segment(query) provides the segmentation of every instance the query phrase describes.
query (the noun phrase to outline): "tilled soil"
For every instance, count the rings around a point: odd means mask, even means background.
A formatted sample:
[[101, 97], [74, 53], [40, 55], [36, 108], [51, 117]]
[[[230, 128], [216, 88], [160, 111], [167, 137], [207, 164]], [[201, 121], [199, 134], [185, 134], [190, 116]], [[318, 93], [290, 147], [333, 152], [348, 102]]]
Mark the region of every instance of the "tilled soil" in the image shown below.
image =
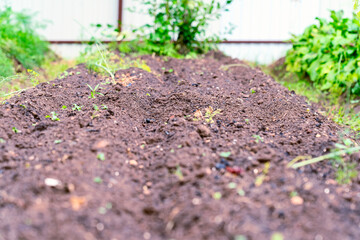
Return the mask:
[[[287, 90], [258, 69], [252, 69], [241, 62], [213, 52], [202, 59], [192, 60], [165, 59], [147, 56], [142, 57], [152, 69], [151, 73], [135, 68], [120, 71], [116, 73], [117, 85], [105, 84], [104, 78], [88, 72], [83, 65], [68, 70], [70, 76], [39, 85], [12, 98], [0, 107], [0, 239], [12, 240], [23, 239], [213, 239], [269, 239], [281, 233], [285, 239], [360, 239], [360, 207], [359, 178], [351, 185], [340, 186], [334, 180], [334, 170], [328, 161], [294, 170], [286, 167], [287, 163], [298, 156], [318, 156], [328, 152], [338, 140], [341, 129], [321, 115], [301, 97]], [[93, 87], [100, 84], [96, 98], [89, 98], [90, 90], [87, 84]], [[59, 120], [45, 117], [55, 111]], [[81, 111], [71, 109], [74, 104], [82, 106]]]

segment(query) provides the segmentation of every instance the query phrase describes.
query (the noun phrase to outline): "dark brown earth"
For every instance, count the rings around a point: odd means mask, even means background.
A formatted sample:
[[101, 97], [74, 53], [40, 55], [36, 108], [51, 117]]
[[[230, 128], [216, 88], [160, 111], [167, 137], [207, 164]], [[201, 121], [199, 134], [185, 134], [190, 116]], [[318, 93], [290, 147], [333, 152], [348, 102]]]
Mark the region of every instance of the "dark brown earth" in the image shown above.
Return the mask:
[[[337, 140], [341, 129], [321, 115], [302, 98], [288, 91], [259, 70], [250, 68], [239, 61], [214, 53], [201, 60], [181, 60], [144, 56], [153, 73], [134, 68], [119, 71], [116, 76], [123, 84], [102, 84], [96, 99], [89, 99], [90, 91], [86, 84], [93, 86], [104, 82], [103, 77], [88, 73], [83, 64], [67, 72], [81, 73], [41, 84], [10, 99], [0, 107], [0, 184], [0, 239], [12, 240], [23, 239], [203, 239], [271, 239], [275, 232], [281, 233], [285, 239], [360, 239], [360, 178], [356, 179], [352, 185], [338, 185], [334, 180], [334, 171], [328, 161], [294, 170], [286, 168], [286, 164], [299, 155], [319, 156], [329, 151]], [[205, 116], [208, 107], [222, 111], [211, 119]], [[55, 111], [61, 121], [53, 121], [45, 116]], [[73, 103], [83, 107], [81, 111], [71, 110]], [[21, 131], [14, 134], [13, 127]], [[93, 103], [100, 108], [94, 111]], [[263, 172], [267, 165], [268, 173]], [[101, 152], [105, 159], [101, 161]]]

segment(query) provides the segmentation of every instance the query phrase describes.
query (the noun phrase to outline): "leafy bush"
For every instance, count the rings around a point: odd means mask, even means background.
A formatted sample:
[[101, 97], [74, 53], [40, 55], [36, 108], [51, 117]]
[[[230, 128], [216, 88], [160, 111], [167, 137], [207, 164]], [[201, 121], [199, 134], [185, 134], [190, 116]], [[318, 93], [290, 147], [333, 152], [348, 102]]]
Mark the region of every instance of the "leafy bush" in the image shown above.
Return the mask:
[[19, 70], [19, 65], [26, 69], [33, 69], [33, 68], [41, 65], [45, 59], [45, 55], [49, 50], [49, 44], [41, 39], [34, 31], [38, 26], [35, 25], [32, 20], [32, 16], [23, 13], [15, 12], [9, 7], [0, 10], [0, 67], [1, 65], [0, 76], [6, 77], [12, 75]]
[[293, 47], [287, 52], [286, 61], [288, 71], [298, 74], [300, 78], [309, 77], [315, 87], [323, 91], [328, 91], [332, 93], [337, 97], [347, 90], [349, 94], [360, 95], [360, 43], [359, 36], [360, 24], [359, 19], [355, 16], [351, 19], [343, 17], [343, 11], [336, 12], [331, 10], [331, 21], [318, 18], [319, 23], [309, 26], [302, 35], [292, 37]]
[[227, 11], [226, 7], [231, 4], [232, 0], [213, 0], [209, 1], [197, 0], [139, 0], [147, 8], [147, 12], [153, 19], [152, 24], [147, 24], [141, 28], [134, 31], [140, 32], [136, 43], [121, 43], [118, 50], [125, 52], [136, 50], [142, 53], [155, 53], [159, 55], [164, 55], [176, 57], [183, 55], [189, 54], [203, 53], [214, 47], [214, 44], [220, 40], [218, 36], [209, 37], [205, 35], [209, 22], [220, 17], [222, 9]]

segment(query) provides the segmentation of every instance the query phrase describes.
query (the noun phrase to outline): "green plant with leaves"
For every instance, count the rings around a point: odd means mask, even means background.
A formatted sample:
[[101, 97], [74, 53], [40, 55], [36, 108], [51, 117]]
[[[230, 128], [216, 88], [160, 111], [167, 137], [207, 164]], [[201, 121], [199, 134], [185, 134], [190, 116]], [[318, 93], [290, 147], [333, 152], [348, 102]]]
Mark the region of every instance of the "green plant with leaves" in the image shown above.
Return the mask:
[[358, 18], [360, 18], [360, 14], [359, 7], [360, 9], [359, 0], [353, 0], [354, 4], [354, 11], [358, 11], [356, 14]]
[[97, 155], [97, 159], [103, 161], [105, 161], [105, 154], [101, 152], [100, 151]]
[[51, 112], [50, 115], [45, 116], [45, 118], [49, 118], [53, 121], [60, 121], [59, 117], [58, 119], [58, 114], [55, 112]]
[[171, 73], [175, 71], [172, 69], [168, 69], [168, 70], [164, 67], [160, 68], [165, 72], [163, 73]]
[[73, 104], [72, 110], [77, 111], [81, 111], [81, 110], [83, 106], [80, 106], [76, 104]]
[[262, 142], [264, 141], [262, 137], [258, 135], [254, 135], [251, 137], [255, 138], [255, 142], [257, 143]]
[[12, 130], [14, 133], [19, 133], [22, 132], [15, 127], [13, 127]]
[[211, 21], [220, 18], [222, 12], [227, 11], [227, 7], [232, 3], [232, 0], [213, 0], [209, 1], [197, 0], [138, 0], [146, 9], [147, 14], [153, 19], [152, 23], [145, 25], [141, 28], [134, 31], [140, 32], [137, 40], [143, 40], [143, 43], [138, 44], [139, 41], [132, 45], [126, 44], [120, 44], [119, 51], [131, 51], [131, 48], [135, 46], [140, 51], [175, 57], [179, 57], [183, 55], [202, 53], [214, 48], [214, 43], [219, 42], [220, 38], [216, 35], [210, 36], [205, 35]]
[[103, 94], [99, 92], [96, 91], [101, 88], [98, 86], [101, 84], [97, 84], [94, 88], [92, 87], [88, 84], [87, 85], [91, 91], [90, 94], [89, 98], [96, 98], [96, 94], [97, 95], [103, 96]]
[[360, 95], [360, 43], [359, 39], [360, 23], [359, 19], [355, 16], [352, 18], [343, 18], [343, 11], [331, 11], [331, 20], [329, 21], [317, 17], [318, 23], [308, 27], [303, 34], [292, 38], [293, 47], [287, 52], [286, 61], [288, 71], [295, 73], [301, 78], [308, 77], [316, 88], [331, 93], [335, 96], [339, 96], [345, 92], [349, 98], [352, 95]]
[[[144, 60], [138, 59], [133, 59], [129, 57], [122, 53], [122, 54], [115, 53], [113, 50], [115, 50], [117, 45], [116, 40], [120, 40], [114, 36], [118, 35], [119, 30], [117, 29], [113, 30], [114, 26], [110, 25], [104, 26], [100, 24], [92, 24], [91, 27], [95, 28], [95, 32], [91, 32], [90, 29], [86, 28], [80, 24], [80, 25], [85, 32], [87, 32], [91, 39], [88, 45], [77, 60], [78, 63], [85, 63], [87, 68], [92, 71], [97, 73], [109, 75], [111, 79], [112, 83], [116, 84], [115, 74], [118, 70], [125, 69], [132, 67], [137, 67], [145, 70], [146, 71], [151, 72], [151, 70]], [[95, 35], [99, 35], [99, 31], [102, 38], [110, 39], [110, 41], [114, 41], [112, 44], [106, 45]]]
[[205, 121], [208, 123], [214, 123], [214, 120], [213, 119], [216, 115], [221, 114], [221, 109], [214, 110], [210, 105], [206, 110], [205, 115]]
[[139, 59], [131, 59], [125, 56], [121, 56], [118, 54], [113, 52], [101, 43], [98, 40], [95, 44], [96, 50], [94, 51], [91, 46], [84, 52], [81, 55], [78, 59], [78, 63], [85, 62], [87, 68], [92, 71], [102, 74], [109, 75], [111, 79], [112, 83], [116, 83], [115, 74], [118, 70], [134, 67], [140, 68], [146, 71], [151, 72], [150, 67], [146, 63], [146, 61]]
[[178, 164], [176, 167], [176, 171], [173, 173], [176, 175], [180, 181], [183, 181], [184, 177], [180, 166]]
[[[22, 68], [28, 69], [32, 69], [40, 66], [44, 63], [46, 54], [49, 53], [49, 43], [42, 40], [40, 36], [36, 34], [36, 29], [43, 26], [33, 21], [33, 16], [30, 15], [23, 12], [19, 12], [13, 11], [11, 7], [7, 7], [3, 8], [0, 8], [0, 66], [1, 64], [0, 72], [0, 76], [7, 77], [13, 75]], [[20, 64], [15, 64], [16, 62]]]

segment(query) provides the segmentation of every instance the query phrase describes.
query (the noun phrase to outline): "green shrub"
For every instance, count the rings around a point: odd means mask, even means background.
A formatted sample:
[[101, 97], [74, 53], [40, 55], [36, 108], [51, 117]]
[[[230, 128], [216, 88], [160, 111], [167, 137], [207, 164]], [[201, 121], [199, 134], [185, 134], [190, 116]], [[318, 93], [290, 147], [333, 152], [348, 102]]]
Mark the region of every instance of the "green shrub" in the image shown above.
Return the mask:
[[1, 48], [0, 49], [0, 76], [6, 77], [12, 75], [14, 73], [14, 69], [13, 62], [7, 57], [6, 53], [3, 52]]
[[141, 28], [134, 31], [139, 33], [138, 39], [131, 43], [121, 43], [118, 50], [126, 52], [137, 51], [141, 53], [155, 53], [159, 55], [163, 55], [177, 57], [184, 55], [202, 53], [214, 48], [214, 43], [219, 42], [220, 38], [216, 35], [209, 37], [205, 34], [210, 21], [220, 18], [222, 10], [227, 11], [226, 7], [231, 4], [232, 0], [213, 0], [209, 1], [197, 0], [139, 0], [146, 8], [148, 13], [154, 22], [145, 25]]
[[38, 67], [44, 62], [46, 53], [49, 51], [49, 44], [41, 39], [35, 32], [36, 26], [32, 20], [32, 16], [23, 13], [15, 12], [9, 7], [5, 8], [0, 10], [0, 63], [1, 65], [0, 76], [6, 77], [15, 73], [19, 65], [26, 69], [33, 69], [34, 67]]
[[347, 90], [349, 94], [360, 95], [360, 42], [359, 37], [360, 23], [356, 15], [351, 19], [343, 17], [343, 11], [336, 12], [331, 10], [331, 20], [329, 21], [317, 17], [318, 23], [308, 27], [303, 34], [292, 38], [293, 47], [287, 52], [286, 61], [288, 71], [298, 74], [300, 78], [309, 77], [315, 87], [320, 90], [330, 92], [335, 96], [339, 96]]

